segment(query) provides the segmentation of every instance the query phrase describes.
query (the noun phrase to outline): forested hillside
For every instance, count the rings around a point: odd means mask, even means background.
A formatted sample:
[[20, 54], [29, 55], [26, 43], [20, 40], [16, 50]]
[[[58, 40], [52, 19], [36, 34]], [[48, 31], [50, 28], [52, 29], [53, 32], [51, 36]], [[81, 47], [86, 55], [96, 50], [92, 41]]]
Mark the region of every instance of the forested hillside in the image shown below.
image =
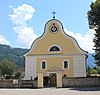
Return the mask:
[[1, 45], [0, 43], [0, 61], [4, 59], [7, 59], [11, 61], [16, 64], [16, 66], [20, 67], [24, 67], [24, 59], [23, 54], [27, 52], [28, 50], [28, 49], [14, 48], [11, 47], [7, 45]]

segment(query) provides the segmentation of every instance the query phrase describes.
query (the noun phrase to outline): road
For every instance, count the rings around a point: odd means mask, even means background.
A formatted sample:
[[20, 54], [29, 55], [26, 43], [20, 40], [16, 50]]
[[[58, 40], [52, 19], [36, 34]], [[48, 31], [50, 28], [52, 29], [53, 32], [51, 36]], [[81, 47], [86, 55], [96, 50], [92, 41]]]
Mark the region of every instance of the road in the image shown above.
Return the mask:
[[100, 87], [96, 88], [56, 88], [58, 89], [54, 88], [50, 88], [36, 89], [0, 89], [0, 95], [100, 95]]

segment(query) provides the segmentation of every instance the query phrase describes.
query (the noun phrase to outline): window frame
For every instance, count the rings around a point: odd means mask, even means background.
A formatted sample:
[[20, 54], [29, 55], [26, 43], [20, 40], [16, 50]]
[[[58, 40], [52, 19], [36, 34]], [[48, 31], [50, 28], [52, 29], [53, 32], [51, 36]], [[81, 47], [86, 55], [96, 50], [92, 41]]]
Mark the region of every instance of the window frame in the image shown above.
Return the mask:
[[[56, 45], [53, 45], [49, 47], [48, 51], [51, 52], [61, 52], [62, 50], [60, 46]], [[59, 51], [50, 51], [51, 47], [52, 48], [55, 47], [59, 48]]]
[[[63, 69], [69, 69], [69, 60], [63, 60], [62, 66], [63, 66]], [[65, 65], [65, 63], [63, 62], [67, 61], [67, 68], [64, 67]]]
[[[46, 60], [42, 60], [40, 64], [40, 69], [42, 70], [46, 70], [47, 68], [47, 64]], [[43, 68], [43, 64], [42, 66], [43, 62], [45, 62], [45, 68]]]

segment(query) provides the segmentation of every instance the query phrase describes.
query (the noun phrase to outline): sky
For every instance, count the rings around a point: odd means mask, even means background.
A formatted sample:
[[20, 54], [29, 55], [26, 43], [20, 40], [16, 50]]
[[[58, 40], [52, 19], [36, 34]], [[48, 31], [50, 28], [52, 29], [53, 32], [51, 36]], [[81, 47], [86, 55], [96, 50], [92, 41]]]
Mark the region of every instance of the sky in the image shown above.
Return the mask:
[[46, 22], [52, 19], [52, 12], [55, 11], [56, 11], [56, 19], [57, 19], [62, 22], [64, 29], [65, 33], [75, 38], [82, 49], [91, 53], [94, 52], [93, 49], [93, 44], [94, 46], [93, 40], [95, 31], [90, 29], [89, 28], [88, 22], [87, 13], [90, 9], [90, 4], [93, 2], [95, 2], [95, 0], [2, 0], [0, 3], [0, 44], [10, 45], [11, 47], [22, 48], [30, 48], [34, 40], [43, 34], [44, 30], [44, 25], [45, 27]]

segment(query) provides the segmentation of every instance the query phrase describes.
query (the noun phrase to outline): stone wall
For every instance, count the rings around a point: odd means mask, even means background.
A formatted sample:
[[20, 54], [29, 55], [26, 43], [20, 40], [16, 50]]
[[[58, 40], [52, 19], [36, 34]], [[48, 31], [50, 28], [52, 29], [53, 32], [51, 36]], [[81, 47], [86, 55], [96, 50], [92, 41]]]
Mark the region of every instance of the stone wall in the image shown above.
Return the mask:
[[33, 80], [0, 80], [0, 88], [37, 88], [37, 81]]
[[100, 77], [87, 78], [85, 77], [83, 78], [63, 78], [62, 81], [62, 87], [100, 87]]
[[[81, 78], [68, 78], [64, 77], [62, 80], [62, 87], [100, 87], [100, 77], [86, 78], [87, 77]], [[0, 88], [37, 88], [38, 83], [37, 82], [36, 80], [0, 80]]]

